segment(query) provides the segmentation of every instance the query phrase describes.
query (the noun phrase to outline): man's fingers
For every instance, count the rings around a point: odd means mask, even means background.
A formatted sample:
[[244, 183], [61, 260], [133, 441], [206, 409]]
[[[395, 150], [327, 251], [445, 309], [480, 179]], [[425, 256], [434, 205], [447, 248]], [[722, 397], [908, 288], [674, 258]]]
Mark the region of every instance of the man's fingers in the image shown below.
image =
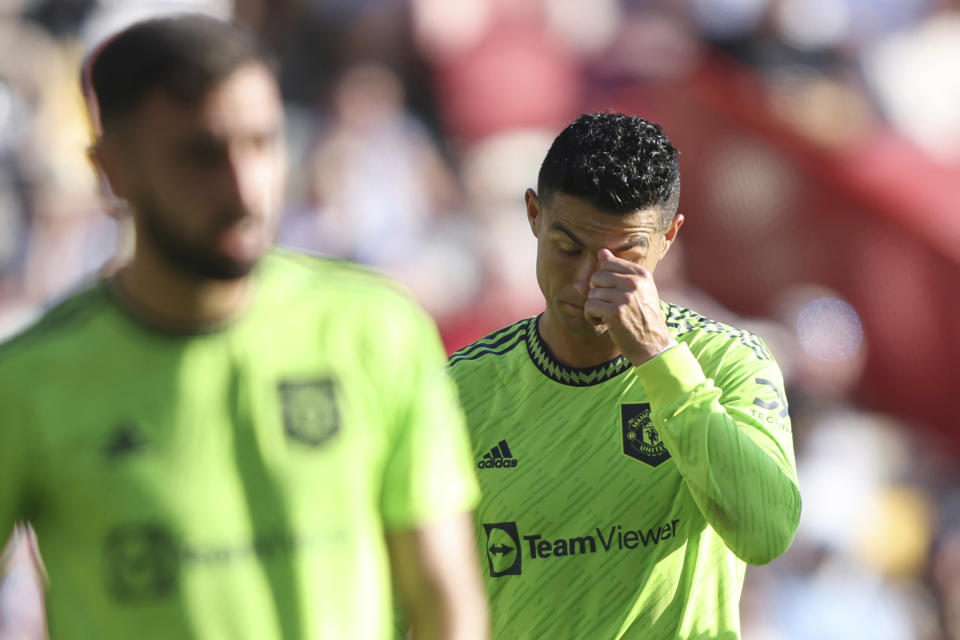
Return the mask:
[[642, 267], [632, 262], [617, 257], [606, 248], [598, 250], [598, 263], [599, 271], [627, 274], [647, 275], [649, 273]]
[[588, 317], [596, 317], [601, 319], [605, 322], [612, 321], [622, 317], [622, 314], [626, 306], [625, 302], [626, 296], [621, 292], [619, 293], [609, 289], [608, 291], [597, 296], [592, 295], [584, 302], [584, 314]]
[[586, 300], [584, 304], [584, 315], [593, 325], [598, 326], [606, 323], [606, 317], [611, 313], [614, 306], [608, 302], [591, 297]]
[[590, 284], [592, 288], [621, 288], [631, 290], [638, 288], [635, 279], [635, 274], [626, 274], [600, 270], [595, 272], [591, 277]]
[[630, 294], [629, 290], [611, 287], [596, 287], [591, 289], [588, 295], [587, 301], [594, 300], [615, 305], [626, 305], [630, 304]]

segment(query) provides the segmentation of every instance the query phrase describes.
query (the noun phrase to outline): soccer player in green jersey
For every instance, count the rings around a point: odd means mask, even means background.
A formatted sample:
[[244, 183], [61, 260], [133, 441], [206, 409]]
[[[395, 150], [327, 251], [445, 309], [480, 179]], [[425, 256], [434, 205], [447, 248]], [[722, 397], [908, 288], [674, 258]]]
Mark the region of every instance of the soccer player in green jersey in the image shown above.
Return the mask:
[[470, 516], [478, 495], [466, 432], [435, 329], [426, 314], [389, 282], [358, 267], [270, 251], [285, 176], [282, 109], [275, 78], [248, 37], [230, 25], [198, 16], [181, 16], [137, 24], [104, 44], [86, 68], [101, 131], [92, 153], [115, 195], [128, 203], [137, 234], [134, 257], [120, 272], [55, 306], [39, 323], [0, 347], [0, 531], [4, 538], [18, 519], [34, 526], [48, 571], [47, 610], [52, 638], [356, 639], [392, 637], [393, 580], [417, 638], [482, 638], [488, 623]]
[[660, 300], [652, 273], [676, 238], [685, 218], [678, 211], [680, 180], [676, 151], [659, 126], [637, 117], [606, 113], [581, 116], [555, 139], [540, 168], [537, 191], [526, 191], [527, 217], [537, 244], [537, 278], [547, 304], [544, 312], [496, 332], [454, 353], [450, 360], [467, 418], [482, 490], [476, 521], [496, 639], [734, 639], [740, 637], [739, 603], [746, 563], [767, 563], [788, 548], [798, 523], [800, 508], [789, 417], [779, 368], [760, 338]]

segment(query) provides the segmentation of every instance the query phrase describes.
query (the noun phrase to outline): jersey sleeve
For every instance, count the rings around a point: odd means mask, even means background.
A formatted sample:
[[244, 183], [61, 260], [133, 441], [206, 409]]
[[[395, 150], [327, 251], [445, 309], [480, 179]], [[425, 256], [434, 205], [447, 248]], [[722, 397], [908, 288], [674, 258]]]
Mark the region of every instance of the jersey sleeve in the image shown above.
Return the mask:
[[449, 375], [444, 351], [434, 324], [427, 314], [411, 303], [399, 313], [392, 314], [390, 331], [393, 342], [390, 385], [397, 412], [395, 438], [385, 470], [381, 507], [383, 519], [388, 529], [414, 528], [418, 525], [449, 515], [474, 509], [479, 499], [479, 489], [472, 464], [465, 421], [452, 380]]
[[686, 482], [696, 503], [709, 524], [740, 559], [752, 564], [764, 564], [787, 550], [799, 523], [801, 500], [797, 482], [790, 421], [781, 373], [773, 358], [758, 358], [753, 350], [731, 348], [711, 357], [720, 360], [714, 380], [705, 377], [704, 368], [684, 342], [637, 367], [637, 374], [651, 400], [651, 421], [658, 427], [665, 445]]

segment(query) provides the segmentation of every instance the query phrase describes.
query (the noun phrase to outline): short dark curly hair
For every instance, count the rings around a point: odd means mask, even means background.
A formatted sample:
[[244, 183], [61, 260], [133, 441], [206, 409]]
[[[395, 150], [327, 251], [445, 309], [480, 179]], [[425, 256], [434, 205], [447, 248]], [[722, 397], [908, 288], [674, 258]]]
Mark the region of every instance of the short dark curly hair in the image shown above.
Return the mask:
[[624, 214], [654, 206], [660, 209], [660, 228], [667, 229], [678, 208], [680, 189], [679, 154], [659, 125], [639, 117], [616, 113], [583, 114], [559, 134], [552, 144], [540, 168], [537, 187], [540, 200], [546, 205], [556, 193], [582, 198], [603, 212]]

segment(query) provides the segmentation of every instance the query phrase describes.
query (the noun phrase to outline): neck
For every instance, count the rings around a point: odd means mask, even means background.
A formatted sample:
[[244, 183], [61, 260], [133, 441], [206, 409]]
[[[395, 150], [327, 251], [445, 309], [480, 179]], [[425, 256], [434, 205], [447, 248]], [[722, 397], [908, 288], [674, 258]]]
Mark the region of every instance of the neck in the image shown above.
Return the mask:
[[617, 357], [621, 353], [606, 331], [600, 334], [583, 334], [574, 332], [564, 328], [560, 321], [552, 315], [549, 306], [540, 319], [539, 327], [541, 338], [552, 353], [561, 363], [573, 368], [590, 368], [607, 362]]
[[135, 313], [144, 316], [144, 320], [165, 328], [188, 331], [202, 330], [222, 325], [234, 319], [246, 308], [250, 292], [250, 276], [231, 280], [218, 280], [193, 276], [173, 265], [149, 248], [138, 243], [134, 257], [114, 278], [119, 295], [128, 302]]

